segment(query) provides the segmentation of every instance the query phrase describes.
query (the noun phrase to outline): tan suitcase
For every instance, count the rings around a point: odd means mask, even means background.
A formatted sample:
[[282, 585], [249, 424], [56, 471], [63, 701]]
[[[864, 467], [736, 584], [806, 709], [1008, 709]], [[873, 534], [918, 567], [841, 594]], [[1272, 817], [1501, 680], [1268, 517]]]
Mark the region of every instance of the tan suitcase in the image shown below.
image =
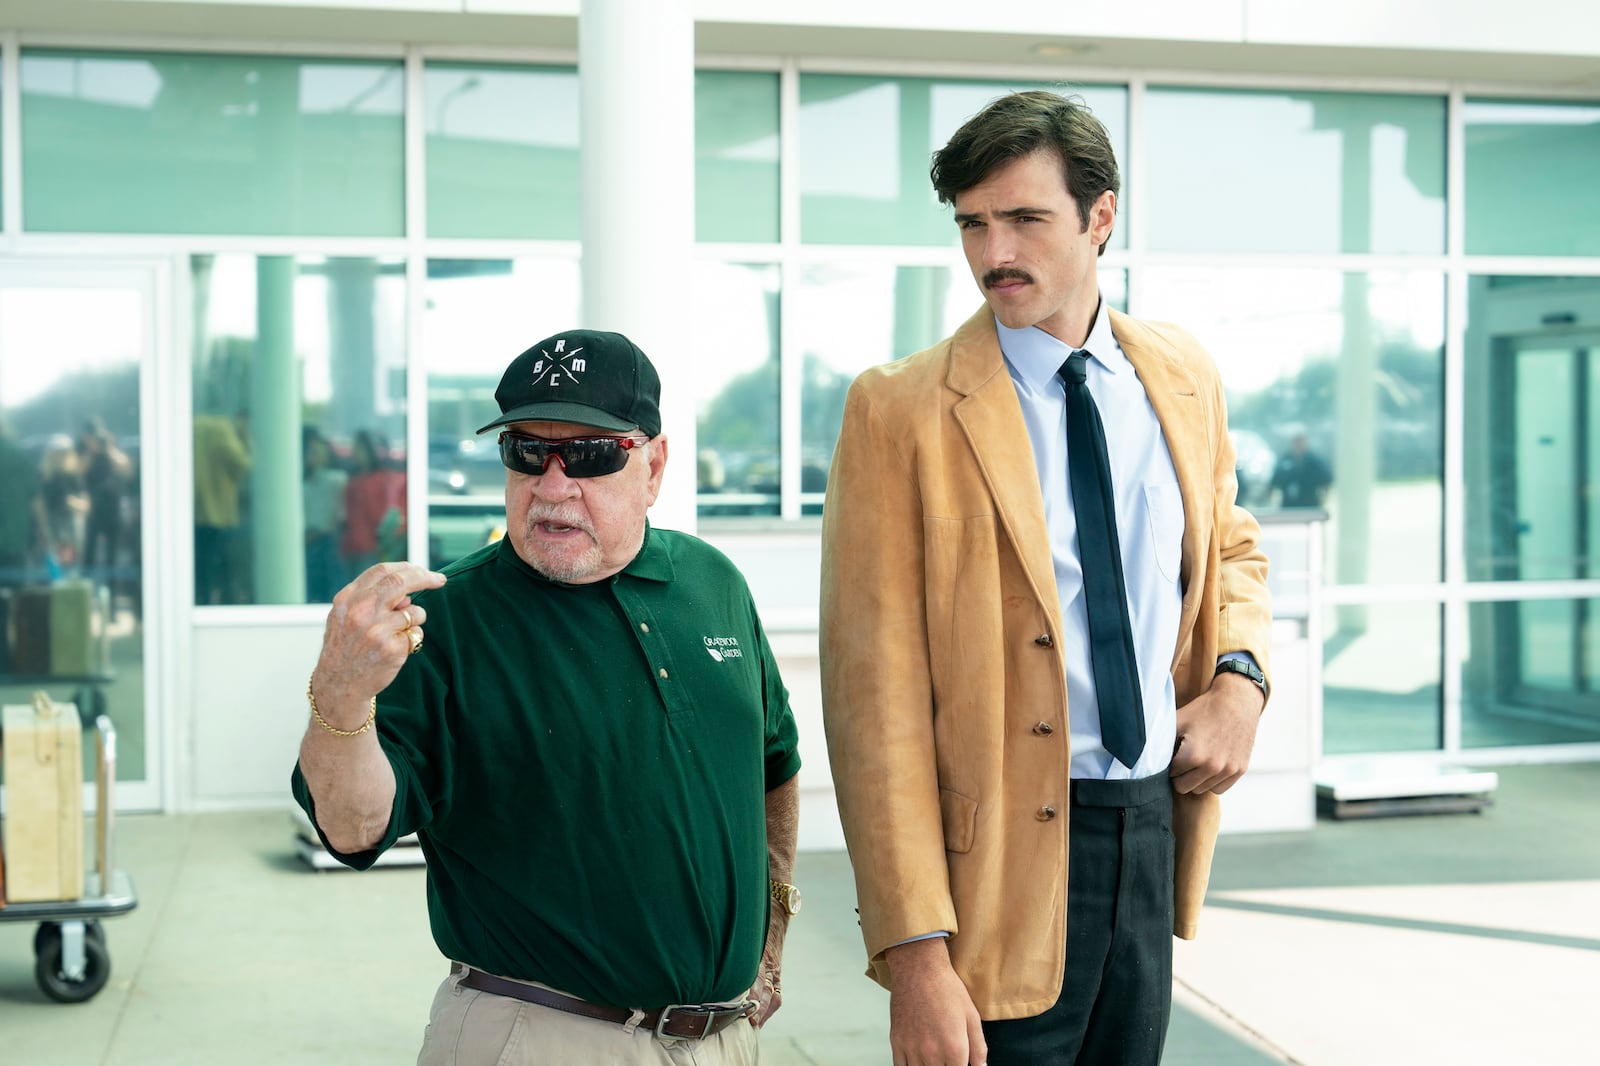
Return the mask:
[[81, 726], [77, 707], [72, 703], [54, 704], [40, 691], [29, 705], [5, 705], [0, 736], [7, 801], [4, 831], [6, 900], [11, 903], [81, 899], [84, 887]]
[[57, 676], [83, 676], [93, 672], [93, 584], [83, 579], [65, 579], [51, 585], [49, 614], [50, 626], [49, 652], [50, 674]]

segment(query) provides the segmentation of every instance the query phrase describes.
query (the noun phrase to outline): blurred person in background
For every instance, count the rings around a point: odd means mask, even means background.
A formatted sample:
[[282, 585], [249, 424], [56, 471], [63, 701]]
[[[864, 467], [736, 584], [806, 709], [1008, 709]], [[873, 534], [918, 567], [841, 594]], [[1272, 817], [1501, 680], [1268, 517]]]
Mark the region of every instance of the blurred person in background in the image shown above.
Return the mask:
[[1279, 506], [1285, 508], [1321, 508], [1332, 481], [1331, 471], [1327, 463], [1316, 453], [1310, 449], [1308, 437], [1304, 432], [1298, 432], [1292, 438], [1289, 452], [1278, 459], [1269, 488], [1277, 493]]
[[390, 456], [387, 440], [377, 432], [364, 429], [355, 433], [351, 453], [351, 471], [345, 487], [344, 505], [345, 519], [340, 549], [347, 577], [360, 573], [375, 563], [404, 558], [404, 522], [407, 490], [405, 473]]
[[346, 579], [340, 559], [339, 541], [345, 518], [345, 497], [348, 475], [335, 465], [333, 451], [327, 438], [317, 428], [307, 426], [303, 431], [302, 449], [303, 469], [303, 513], [305, 529], [306, 602], [311, 603], [330, 602]]
[[133, 466], [99, 417], [90, 417], [77, 437], [87, 504], [82, 556], [84, 574], [102, 582], [110, 582], [123, 532], [123, 505]]
[[194, 442], [195, 602], [200, 605], [243, 603], [249, 598], [241, 571], [241, 545], [236, 544], [242, 526], [245, 484], [252, 463], [244, 436], [235, 421], [224, 415], [195, 415], [193, 428]]

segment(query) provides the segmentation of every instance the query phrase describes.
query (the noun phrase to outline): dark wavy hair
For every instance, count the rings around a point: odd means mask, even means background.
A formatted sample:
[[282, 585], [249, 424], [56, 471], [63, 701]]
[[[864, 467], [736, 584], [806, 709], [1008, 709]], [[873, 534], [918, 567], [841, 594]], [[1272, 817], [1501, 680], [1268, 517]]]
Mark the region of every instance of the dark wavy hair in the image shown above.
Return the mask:
[[1013, 93], [995, 100], [957, 130], [945, 147], [934, 153], [929, 177], [941, 203], [953, 204], [957, 195], [983, 182], [995, 169], [1039, 151], [1051, 152], [1061, 162], [1066, 189], [1077, 205], [1082, 226], [1088, 227], [1091, 208], [1105, 190], [1120, 193], [1120, 171], [1106, 129], [1081, 100], [1043, 89]]

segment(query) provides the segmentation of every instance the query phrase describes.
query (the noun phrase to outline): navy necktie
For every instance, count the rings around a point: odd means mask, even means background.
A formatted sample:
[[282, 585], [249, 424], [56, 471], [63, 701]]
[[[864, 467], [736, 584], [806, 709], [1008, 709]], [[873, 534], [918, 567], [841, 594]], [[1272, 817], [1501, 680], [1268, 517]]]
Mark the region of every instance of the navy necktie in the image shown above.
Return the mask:
[[1101, 420], [1086, 381], [1087, 352], [1075, 351], [1058, 371], [1065, 384], [1070, 486], [1075, 514], [1090, 636], [1091, 658], [1104, 745], [1108, 752], [1131, 770], [1145, 747], [1145, 722], [1118, 537], [1108, 452]]

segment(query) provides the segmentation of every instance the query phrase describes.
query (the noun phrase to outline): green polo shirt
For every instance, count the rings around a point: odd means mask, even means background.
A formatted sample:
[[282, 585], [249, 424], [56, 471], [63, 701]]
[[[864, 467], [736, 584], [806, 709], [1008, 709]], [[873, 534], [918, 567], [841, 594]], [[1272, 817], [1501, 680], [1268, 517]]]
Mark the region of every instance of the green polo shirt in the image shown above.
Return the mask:
[[[446, 567], [447, 585], [415, 596], [428, 613], [425, 644], [380, 696], [376, 727], [397, 779], [388, 833], [374, 850], [338, 858], [364, 869], [401, 836], [416, 831], [426, 857], [429, 908], [434, 939], [445, 956], [497, 974], [546, 983], [596, 1003], [628, 1007], [732, 1000], [755, 980], [769, 915], [764, 794], [796, 774], [800, 760], [788, 698], [744, 579], [728, 559], [706, 543], [679, 532], [648, 529], [642, 550], [624, 571], [598, 583], [571, 585], [550, 581], [523, 563], [505, 539]], [[292, 790], [309, 814], [311, 799], [297, 766]]]

